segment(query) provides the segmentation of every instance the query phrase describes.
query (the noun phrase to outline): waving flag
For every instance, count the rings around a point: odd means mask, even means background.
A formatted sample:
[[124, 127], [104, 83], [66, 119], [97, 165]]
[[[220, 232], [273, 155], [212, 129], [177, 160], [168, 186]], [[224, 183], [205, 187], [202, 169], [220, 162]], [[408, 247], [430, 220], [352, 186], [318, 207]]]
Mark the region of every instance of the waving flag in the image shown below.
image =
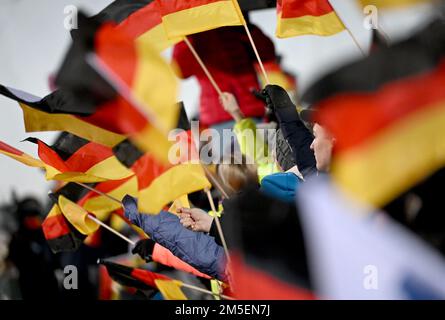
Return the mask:
[[343, 68], [325, 77], [315, 84], [303, 97], [303, 101], [314, 106], [317, 110], [315, 121], [325, 127], [336, 139], [332, 168], [332, 174], [347, 193], [360, 200], [380, 207], [385, 205], [399, 195], [445, 166], [445, 90], [445, 27], [444, 22], [438, 21], [411, 38], [391, 47], [378, 50], [368, 58]]
[[[94, 110], [80, 110], [81, 114], [73, 107], [66, 110], [61, 106], [57, 105], [65, 104], [61, 94], [56, 91], [44, 98], [40, 98], [29, 93], [13, 88], [0, 85], [0, 94], [18, 102], [23, 111], [26, 132], [53, 131], [64, 131], [72, 133], [85, 139], [99, 143], [111, 147], [126, 139], [126, 135], [121, 135], [102, 128], [82, 119], [82, 115], [94, 112]], [[64, 114], [62, 113], [73, 113], [71, 114]]]
[[141, 290], [145, 290], [153, 288], [158, 289], [167, 300], [187, 300], [187, 298], [181, 290], [182, 282], [170, 278], [161, 274], [152, 272], [147, 270], [134, 268], [118, 264], [108, 261], [100, 260], [100, 263], [106, 267], [109, 274], [112, 279], [122, 285], [136, 288]]
[[278, 21], [276, 33], [277, 37], [284, 38], [306, 35], [331, 36], [345, 30], [345, 27], [327, 0], [278, 0], [277, 5]]
[[155, 0], [158, 4], [161, 13], [164, 26], [167, 33], [168, 37], [172, 39], [225, 26], [234, 26], [246, 24], [237, 0]]
[[0, 142], [0, 153], [1, 153], [22, 163], [31, 167], [44, 168], [44, 166], [43, 162], [9, 145], [1, 141]]
[[123, 31], [142, 45], [148, 44], [160, 51], [172, 46], [183, 39], [181, 38], [173, 39], [169, 39], [162, 24], [162, 19], [158, 4], [155, 0], [116, 0], [95, 16], [93, 18], [97, 19], [103, 22], [113, 22], [117, 24], [116, 29]]
[[167, 161], [167, 154], [170, 146], [165, 135], [176, 125], [179, 111], [176, 102], [177, 85], [175, 77], [169, 65], [163, 59], [156, 50], [147, 45], [140, 45], [123, 32], [116, 30], [113, 24], [103, 24], [79, 14], [80, 28], [73, 33], [73, 43], [57, 76], [56, 83], [72, 98], [71, 103], [94, 107], [96, 111], [85, 119], [105, 129], [121, 134], [126, 134], [142, 149], [151, 152], [162, 161]]
[[64, 216], [70, 223], [73, 226], [83, 235], [89, 235], [93, 233], [99, 229], [99, 225], [95, 222], [88, 218], [89, 213], [85, 209], [78, 205], [74, 202], [68, 199], [63, 196], [59, 196], [58, 203], [60, 210]]
[[77, 250], [85, 239], [86, 237], [74, 228], [63, 215], [58, 204], [54, 204], [43, 223], [42, 224], [42, 229], [45, 237], [50, 248], [54, 253], [63, 252], [68, 252]]
[[39, 157], [52, 170], [47, 170], [47, 180], [73, 181], [84, 182], [97, 182], [109, 180], [118, 180], [130, 177], [135, 174], [119, 162], [114, 155], [111, 148], [95, 143], [91, 142], [68, 133], [62, 133], [57, 140], [55, 144], [51, 147], [40, 140], [33, 138], [28, 138], [26, 140], [37, 144]]

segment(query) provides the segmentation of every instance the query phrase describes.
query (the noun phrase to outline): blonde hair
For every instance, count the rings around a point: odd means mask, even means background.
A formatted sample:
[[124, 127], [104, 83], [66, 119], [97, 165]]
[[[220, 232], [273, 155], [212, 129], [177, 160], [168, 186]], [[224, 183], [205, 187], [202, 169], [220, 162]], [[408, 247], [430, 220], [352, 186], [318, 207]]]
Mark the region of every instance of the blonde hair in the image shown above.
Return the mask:
[[238, 154], [237, 157], [233, 155], [227, 158], [223, 159], [222, 163], [218, 165], [216, 169], [218, 175], [221, 179], [224, 185], [224, 188], [231, 196], [247, 186], [251, 184], [258, 184], [257, 166], [251, 162], [243, 155]]

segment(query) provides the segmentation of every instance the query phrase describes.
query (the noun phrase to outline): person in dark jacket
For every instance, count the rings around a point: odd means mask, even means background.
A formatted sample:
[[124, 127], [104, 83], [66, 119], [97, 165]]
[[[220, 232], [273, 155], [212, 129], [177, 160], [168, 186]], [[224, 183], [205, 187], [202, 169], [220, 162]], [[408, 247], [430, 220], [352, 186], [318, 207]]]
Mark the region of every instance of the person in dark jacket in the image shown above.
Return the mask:
[[300, 117], [296, 108], [286, 91], [281, 87], [274, 85], [268, 85], [262, 92], [265, 97], [268, 108], [273, 110], [284, 136], [292, 150], [293, 156], [298, 167], [304, 178], [305, 177], [318, 172], [328, 172], [330, 168], [332, 151], [335, 140], [322, 126], [316, 123], [313, 126], [313, 133], [307, 128]]

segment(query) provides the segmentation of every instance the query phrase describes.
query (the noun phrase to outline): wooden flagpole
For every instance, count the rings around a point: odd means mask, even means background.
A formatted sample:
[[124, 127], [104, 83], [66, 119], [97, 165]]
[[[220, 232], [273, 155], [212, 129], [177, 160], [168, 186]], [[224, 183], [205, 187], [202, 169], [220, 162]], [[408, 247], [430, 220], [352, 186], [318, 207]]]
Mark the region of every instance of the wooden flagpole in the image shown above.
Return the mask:
[[260, 67], [266, 81], [267, 85], [271, 84], [270, 83], [269, 78], [266, 71], [264, 67], [264, 65], [261, 59], [258, 51], [252, 36], [250, 31], [248, 27], [246, 22], [244, 21], [243, 25], [246, 31], [248, 37], [253, 49]]
[[215, 221], [219, 235], [220, 236], [227, 259], [229, 266], [231, 262], [231, 261], [227, 245], [220, 222], [219, 218], [217, 215], [217, 211], [212, 197], [209, 189], [206, 189], [205, 191], [207, 195], [212, 211], [215, 213]]
[[358, 41], [349, 29], [350, 28], [346, 28], [347, 31], [355, 44], [362, 54], [364, 58], [365, 57], [367, 56], [367, 55], [364, 50], [360, 45]]
[[93, 215], [89, 214], [88, 213], [88, 218], [109, 231], [113, 233], [127, 242], [132, 245], [135, 246], [135, 242], [131, 240], [117, 231], [112, 228], [106, 224], [94, 217]]

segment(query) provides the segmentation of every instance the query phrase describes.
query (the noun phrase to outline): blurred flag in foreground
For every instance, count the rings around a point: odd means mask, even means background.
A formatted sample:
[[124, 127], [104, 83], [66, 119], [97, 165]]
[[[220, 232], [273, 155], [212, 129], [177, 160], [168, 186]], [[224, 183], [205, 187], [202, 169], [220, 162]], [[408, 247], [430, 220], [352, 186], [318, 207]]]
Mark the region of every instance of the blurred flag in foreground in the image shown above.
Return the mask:
[[303, 101], [317, 110], [314, 120], [328, 130], [336, 140], [333, 161], [331, 168], [332, 176], [347, 193], [357, 199], [379, 207], [384, 206], [399, 195], [445, 166], [445, 89], [445, 26], [443, 22], [437, 21], [413, 37], [391, 47], [379, 49], [366, 59], [342, 68], [338, 71], [326, 76], [316, 83], [303, 97]]
[[183, 38], [169, 39], [162, 24], [162, 17], [156, 0], [116, 0], [92, 18], [104, 22], [113, 22], [117, 25], [115, 29], [125, 32], [142, 45], [147, 44], [160, 51], [164, 50], [182, 40]]
[[304, 235], [308, 250], [309, 263], [317, 294], [324, 299], [382, 299], [387, 300], [414, 299], [445, 299], [445, 290], [442, 284], [445, 280], [445, 260], [440, 254], [408, 230], [396, 224], [383, 213], [373, 212], [368, 208], [351, 201], [324, 177], [318, 177], [311, 181], [307, 181], [297, 194]]
[[124, 32], [116, 30], [114, 24], [102, 24], [79, 13], [79, 29], [73, 31], [73, 44], [68, 52], [56, 78], [56, 84], [69, 95], [70, 99], [69, 103], [86, 106], [95, 111], [87, 119], [100, 127], [121, 134], [125, 134], [142, 149], [150, 152], [162, 161], [168, 161], [167, 155], [170, 145], [166, 137], [169, 131], [174, 128], [177, 122], [179, 109], [176, 103], [177, 83], [171, 68], [158, 52], [146, 44], [142, 45], [136, 42]]
[[161, 274], [142, 269], [134, 268], [118, 264], [108, 261], [100, 260], [100, 263], [106, 267], [109, 274], [112, 279], [122, 285], [142, 290], [154, 288], [159, 290], [166, 300], [187, 300], [187, 298], [181, 290], [181, 282], [170, 278]]

